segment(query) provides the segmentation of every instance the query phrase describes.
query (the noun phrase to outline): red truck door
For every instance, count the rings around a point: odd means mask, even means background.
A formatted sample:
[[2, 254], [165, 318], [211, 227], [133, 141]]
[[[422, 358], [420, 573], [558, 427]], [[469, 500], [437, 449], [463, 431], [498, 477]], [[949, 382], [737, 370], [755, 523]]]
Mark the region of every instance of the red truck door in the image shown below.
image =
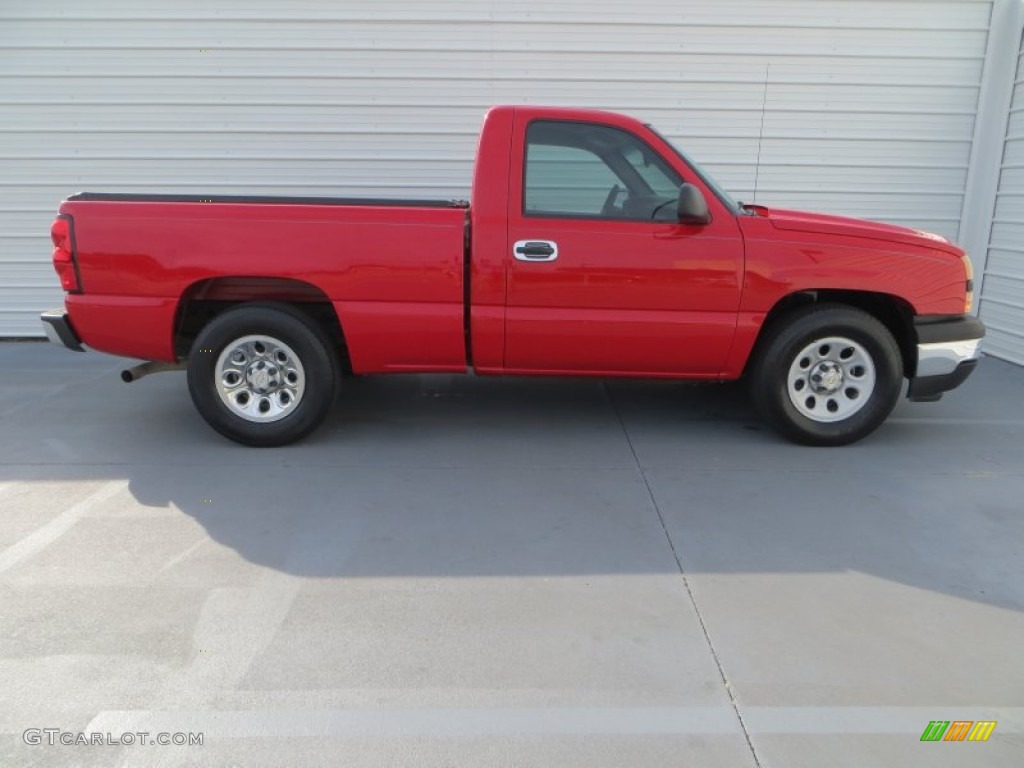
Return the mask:
[[[716, 376], [725, 360], [735, 329], [743, 269], [743, 245], [735, 217], [652, 131], [633, 131], [607, 124], [517, 114], [514, 129], [508, 217], [505, 371]], [[680, 225], [674, 218], [679, 187], [683, 181], [694, 183], [703, 191], [713, 218], [708, 225]]]

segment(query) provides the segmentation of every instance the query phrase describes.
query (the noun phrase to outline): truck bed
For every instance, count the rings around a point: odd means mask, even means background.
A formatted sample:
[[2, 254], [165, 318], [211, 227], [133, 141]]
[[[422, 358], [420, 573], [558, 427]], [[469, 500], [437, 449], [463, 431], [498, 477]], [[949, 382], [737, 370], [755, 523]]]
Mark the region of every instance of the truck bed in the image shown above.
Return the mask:
[[353, 371], [365, 373], [410, 370], [461, 371], [466, 369], [464, 298], [465, 235], [469, 205], [463, 201], [89, 193], [72, 195], [60, 206], [60, 213], [72, 216], [83, 292], [66, 297], [78, 333], [90, 347], [113, 354], [156, 360], [173, 361], [176, 312], [182, 298], [212, 300], [241, 281], [267, 274], [302, 286], [304, 300], [331, 302], [344, 329]]

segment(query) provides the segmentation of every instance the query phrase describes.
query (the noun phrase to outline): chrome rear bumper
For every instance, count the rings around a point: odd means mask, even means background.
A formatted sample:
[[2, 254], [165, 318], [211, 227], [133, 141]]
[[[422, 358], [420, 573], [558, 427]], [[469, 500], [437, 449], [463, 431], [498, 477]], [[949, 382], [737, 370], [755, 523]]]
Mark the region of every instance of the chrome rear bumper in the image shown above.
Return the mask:
[[71, 350], [81, 352], [85, 351], [80, 340], [71, 325], [66, 311], [62, 309], [57, 309], [44, 312], [40, 316], [47, 338], [53, 343], [61, 345]]

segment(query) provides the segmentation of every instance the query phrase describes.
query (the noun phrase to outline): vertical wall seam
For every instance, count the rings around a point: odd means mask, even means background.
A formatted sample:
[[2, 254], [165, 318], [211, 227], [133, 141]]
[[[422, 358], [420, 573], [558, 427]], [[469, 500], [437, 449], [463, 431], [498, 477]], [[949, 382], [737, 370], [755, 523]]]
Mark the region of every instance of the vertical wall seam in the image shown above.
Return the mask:
[[994, 0], [971, 151], [959, 230], [959, 242], [971, 257], [975, 267], [975, 288], [978, 299], [975, 311], [979, 311], [983, 301], [989, 243], [1005, 146], [1012, 97], [1024, 27], [1024, 0]]

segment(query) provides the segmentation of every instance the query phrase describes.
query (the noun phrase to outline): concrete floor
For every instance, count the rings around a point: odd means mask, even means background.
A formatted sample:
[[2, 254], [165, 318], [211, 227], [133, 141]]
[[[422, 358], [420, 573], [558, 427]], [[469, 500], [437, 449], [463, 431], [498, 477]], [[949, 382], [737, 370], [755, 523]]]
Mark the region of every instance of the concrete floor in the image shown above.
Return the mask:
[[[1021, 766], [1024, 754], [1024, 370], [989, 358], [964, 388], [936, 404], [902, 403], [886, 427], [856, 446], [828, 451], [789, 446], [755, 423], [739, 387], [659, 383], [418, 377], [353, 379], [332, 422], [303, 444], [273, 451], [242, 448], [209, 431], [192, 407], [180, 372], [124, 386], [116, 359], [33, 343], [0, 344], [0, 765], [259, 766], [778, 766]], [[26, 727], [110, 733], [202, 731], [200, 746], [28, 746], [22, 740]], [[998, 720], [987, 743], [920, 743], [929, 720]]]

